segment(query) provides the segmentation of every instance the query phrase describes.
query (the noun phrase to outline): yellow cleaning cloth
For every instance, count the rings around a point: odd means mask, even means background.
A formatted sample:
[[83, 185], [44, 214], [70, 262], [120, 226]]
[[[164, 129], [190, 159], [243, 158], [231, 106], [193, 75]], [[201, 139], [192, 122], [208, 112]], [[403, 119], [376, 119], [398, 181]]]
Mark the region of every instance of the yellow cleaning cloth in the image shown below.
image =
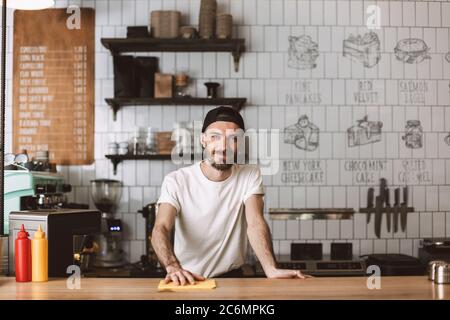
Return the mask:
[[193, 284], [187, 284], [183, 286], [181, 285], [175, 285], [174, 282], [170, 282], [167, 284], [164, 283], [164, 280], [159, 281], [158, 290], [186, 290], [207, 289], [212, 289], [216, 288], [216, 285], [215, 280], [211, 279], [206, 279], [208, 280], [201, 281], [197, 281]]

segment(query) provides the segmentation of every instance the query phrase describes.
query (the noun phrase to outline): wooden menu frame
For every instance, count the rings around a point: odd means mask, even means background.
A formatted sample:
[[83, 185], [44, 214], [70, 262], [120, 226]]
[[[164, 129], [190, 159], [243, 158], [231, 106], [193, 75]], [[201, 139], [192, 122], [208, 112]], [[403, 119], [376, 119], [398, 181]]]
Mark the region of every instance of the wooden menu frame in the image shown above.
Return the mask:
[[13, 149], [17, 154], [26, 150], [31, 159], [39, 151], [48, 150], [50, 162], [63, 165], [76, 165], [91, 164], [94, 160], [94, 64], [95, 13], [93, 8], [79, 8], [79, 28], [70, 24], [74, 12], [63, 9], [49, 9], [36, 11], [16, 10], [14, 14], [13, 58]]

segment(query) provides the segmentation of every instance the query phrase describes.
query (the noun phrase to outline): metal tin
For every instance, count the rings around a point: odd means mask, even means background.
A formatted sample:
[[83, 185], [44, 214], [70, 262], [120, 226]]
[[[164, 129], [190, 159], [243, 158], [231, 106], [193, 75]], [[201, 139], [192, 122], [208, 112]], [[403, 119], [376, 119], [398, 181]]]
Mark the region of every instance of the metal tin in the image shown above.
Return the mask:
[[449, 284], [450, 282], [450, 263], [443, 262], [445, 263], [435, 265], [434, 269], [435, 269], [434, 273], [435, 273], [434, 279], [434, 283], [439, 284]]
[[436, 270], [436, 266], [441, 264], [445, 264], [445, 261], [437, 260], [433, 260], [435, 261], [430, 261], [428, 264], [428, 278], [430, 281], [434, 281], [435, 279]]

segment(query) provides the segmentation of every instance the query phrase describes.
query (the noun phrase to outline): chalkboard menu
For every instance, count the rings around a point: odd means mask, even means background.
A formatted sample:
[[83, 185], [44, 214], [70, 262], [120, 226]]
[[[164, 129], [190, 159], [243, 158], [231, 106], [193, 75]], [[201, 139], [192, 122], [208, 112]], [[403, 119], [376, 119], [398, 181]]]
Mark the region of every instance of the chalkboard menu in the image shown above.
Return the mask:
[[94, 9], [82, 8], [77, 11], [70, 11], [66, 9], [51, 9], [36, 11], [15, 10], [14, 15], [13, 70], [13, 148], [15, 152], [27, 151], [31, 158], [37, 151], [48, 150], [51, 162], [58, 164], [73, 165], [89, 164], [93, 162], [94, 95], [94, 44], [95, 18]]

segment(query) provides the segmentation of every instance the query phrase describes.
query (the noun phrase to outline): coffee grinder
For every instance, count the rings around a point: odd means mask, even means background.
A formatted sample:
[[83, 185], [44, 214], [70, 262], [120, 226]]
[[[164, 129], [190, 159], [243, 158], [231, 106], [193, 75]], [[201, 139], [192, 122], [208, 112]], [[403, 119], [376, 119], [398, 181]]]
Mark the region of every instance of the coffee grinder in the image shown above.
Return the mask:
[[122, 229], [121, 219], [114, 218], [115, 210], [121, 197], [121, 190], [122, 186], [121, 181], [106, 179], [91, 180], [91, 195], [95, 205], [102, 213], [101, 226], [101, 232], [97, 235], [96, 240], [99, 247], [96, 256], [94, 266], [98, 267], [113, 268], [121, 267], [125, 264], [124, 253], [121, 247]]

